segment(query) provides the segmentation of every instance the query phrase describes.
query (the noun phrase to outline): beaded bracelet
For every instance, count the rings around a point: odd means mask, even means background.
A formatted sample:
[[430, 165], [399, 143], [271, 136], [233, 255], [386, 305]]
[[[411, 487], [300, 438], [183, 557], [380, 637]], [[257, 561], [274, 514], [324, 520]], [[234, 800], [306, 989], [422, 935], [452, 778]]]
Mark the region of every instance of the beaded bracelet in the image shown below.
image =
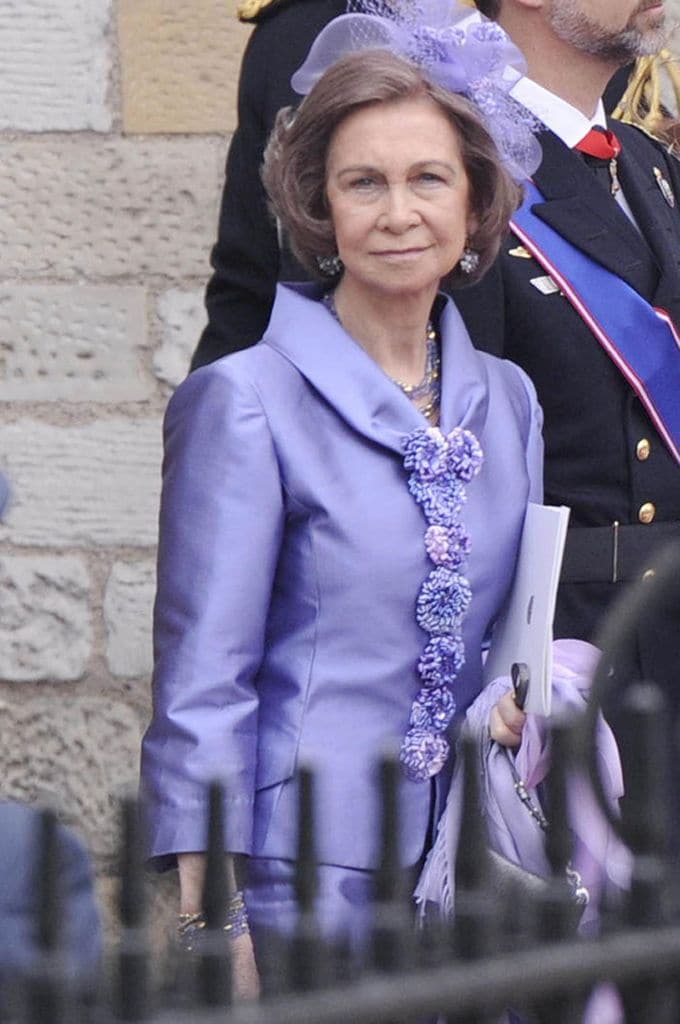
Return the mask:
[[230, 938], [234, 938], [249, 932], [249, 925], [247, 911], [242, 890], [238, 890], [230, 899], [227, 906], [227, 916], [224, 929], [228, 934]]
[[181, 950], [187, 953], [192, 953], [195, 949], [196, 940], [199, 934], [205, 927], [205, 918], [203, 912], [193, 913], [194, 914], [184, 913], [177, 915], [177, 937], [179, 946]]
[[[200, 934], [206, 927], [206, 921], [203, 911], [194, 913], [182, 913], [177, 916], [177, 935], [180, 947], [186, 952], [195, 952], [197, 940]], [[226, 920], [223, 929], [229, 939], [233, 939], [243, 934], [248, 934], [250, 930], [248, 920], [247, 911], [242, 891], [237, 891], [229, 900], [227, 905]]]

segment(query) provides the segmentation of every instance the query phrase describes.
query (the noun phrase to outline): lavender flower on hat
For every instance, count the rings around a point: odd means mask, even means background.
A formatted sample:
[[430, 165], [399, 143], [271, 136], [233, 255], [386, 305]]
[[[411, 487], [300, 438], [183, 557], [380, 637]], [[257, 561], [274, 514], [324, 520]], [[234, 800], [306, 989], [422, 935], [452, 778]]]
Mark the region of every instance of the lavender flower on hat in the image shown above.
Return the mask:
[[349, 0], [349, 12], [334, 19], [319, 33], [305, 61], [291, 79], [293, 90], [305, 96], [331, 65], [346, 55], [370, 49], [385, 49], [417, 65], [432, 82], [452, 92], [465, 96], [474, 106], [496, 144], [502, 161], [510, 174], [519, 182], [530, 176], [540, 163], [541, 149], [535, 135], [541, 126], [535, 117], [510, 95], [510, 89], [526, 72], [526, 63], [520, 51], [500, 26], [455, 0], [406, 0], [397, 4], [386, 0]]

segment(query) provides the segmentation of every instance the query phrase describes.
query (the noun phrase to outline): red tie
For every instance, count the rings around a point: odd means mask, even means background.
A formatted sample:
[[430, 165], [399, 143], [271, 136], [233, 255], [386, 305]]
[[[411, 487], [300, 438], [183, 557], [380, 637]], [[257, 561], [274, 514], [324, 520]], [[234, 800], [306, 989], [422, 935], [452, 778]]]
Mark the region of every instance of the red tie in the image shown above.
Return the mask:
[[617, 158], [621, 151], [621, 145], [613, 132], [602, 128], [591, 128], [584, 138], [576, 144], [575, 149], [583, 153], [601, 160], [609, 160]]

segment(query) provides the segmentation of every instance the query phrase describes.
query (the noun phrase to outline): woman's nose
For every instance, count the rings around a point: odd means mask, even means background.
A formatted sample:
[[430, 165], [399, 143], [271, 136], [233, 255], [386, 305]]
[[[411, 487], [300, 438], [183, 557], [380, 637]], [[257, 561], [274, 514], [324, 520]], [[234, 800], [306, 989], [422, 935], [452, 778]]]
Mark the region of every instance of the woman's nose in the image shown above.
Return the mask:
[[396, 232], [402, 232], [419, 223], [420, 215], [417, 206], [417, 201], [408, 188], [397, 187], [393, 186], [387, 190], [385, 198], [385, 205], [380, 218], [379, 226], [385, 230]]

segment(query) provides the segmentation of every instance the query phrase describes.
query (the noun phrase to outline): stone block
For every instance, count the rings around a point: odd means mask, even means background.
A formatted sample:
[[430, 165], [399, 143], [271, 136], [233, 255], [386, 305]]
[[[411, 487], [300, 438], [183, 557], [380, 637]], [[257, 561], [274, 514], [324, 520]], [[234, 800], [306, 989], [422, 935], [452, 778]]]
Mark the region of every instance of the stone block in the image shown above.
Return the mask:
[[219, 201], [224, 175], [226, 140], [218, 138], [135, 139], [109, 138], [23, 138], [3, 144], [3, 171], [0, 181], [0, 277], [58, 276], [61, 281], [84, 277], [94, 283], [156, 275], [164, 279], [207, 278], [209, 271], [209, 255], [216, 231]]
[[19, 702], [0, 701], [0, 774], [3, 797], [32, 803], [43, 802], [56, 807], [63, 822], [78, 828], [94, 856], [112, 856], [118, 848], [120, 797], [137, 789], [140, 737], [140, 727], [135, 711], [121, 703], [95, 697], [61, 698], [38, 697]]
[[112, 115], [107, 98], [111, 68], [111, 30], [112, 0], [5, 0], [0, 6], [0, 129], [14, 129], [22, 131], [110, 131], [112, 124]]
[[27, 418], [0, 426], [0, 467], [6, 472], [13, 489], [13, 499], [0, 533], [0, 538], [19, 545], [96, 547], [121, 545], [148, 546], [156, 542], [161, 463], [161, 424], [159, 415], [150, 419], [114, 417], [72, 426], [57, 426]]
[[203, 290], [186, 291], [178, 289], [171, 289], [160, 296], [157, 308], [158, 316], [162, 326], [162, 345], [154, 355], [153, 368], [158, 377], [174, 386], [178, 385], [187, 375], [191, 358], [207, 320], [203, 299]]
[[146, 293], [142, 287], [22, 285], [0, 286], [0, 399], [8, 401], [138, 401], [150, 397], [154, 390], [153, 379], [145, 374], [139, 350], [146, 342]]
[[136, 563], [116, 562], [113, 566], [107, 583], [104, 600], [104, 617], [107, 634], [106, 657], [111, 674], [120, 677], [137, 677], [150, 674], [152, 667], [152, 616], [155, 587], [155, 565], [151, 560]]
[[92, 648], [92, 624], [89, 606], [90, 590], [87, 570], [82, 559], [68, 556], [31, 556], [4, 554], [0, 556], [0, 679], [15, 682], [46, 680], [56, 681], [77, 680], [85, 675]]
[[121, 61], [124, 132], [133, 133], [198, 133], [231, 131], [236, 124], [236, 96], [241, 57], [250, 29], [235, 18], [237, 0], [172, 0], [118, 0], [118, 15]]

